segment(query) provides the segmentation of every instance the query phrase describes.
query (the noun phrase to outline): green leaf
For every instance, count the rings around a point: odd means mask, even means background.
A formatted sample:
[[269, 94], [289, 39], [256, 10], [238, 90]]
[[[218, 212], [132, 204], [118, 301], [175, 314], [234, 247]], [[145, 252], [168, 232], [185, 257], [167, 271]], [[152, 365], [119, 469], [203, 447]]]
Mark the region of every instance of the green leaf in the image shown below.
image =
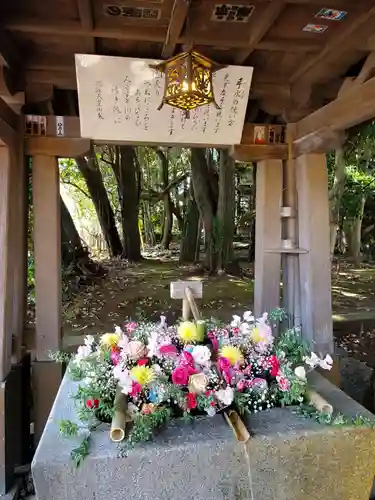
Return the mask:
[[69, 420], [61, 420], [59, 423], [59, 428], [60, 434], [64, 436], [65, 437], [73, 437], [78, 435], [79, 426], [76, 423]]

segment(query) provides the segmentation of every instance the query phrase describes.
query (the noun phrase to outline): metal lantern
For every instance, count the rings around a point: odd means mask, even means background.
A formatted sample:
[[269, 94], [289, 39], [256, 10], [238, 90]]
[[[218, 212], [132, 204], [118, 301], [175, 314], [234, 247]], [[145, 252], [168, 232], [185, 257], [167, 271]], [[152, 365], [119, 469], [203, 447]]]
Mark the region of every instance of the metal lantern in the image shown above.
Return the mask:
[[185, 111], [188, 118], [190, 111], [198, 107], [212, 103], [219, 109], [219, 107], [215, 100], [213, 87], [212, 76], [214, 72], [224, 67], [216, 63], [210, 59], [191, 49], [190, 51], [182, 53], [168, 60], [156, 65], [152, 65], [151, 67], [165, 74], [165, 86], [163, 99], [158, 109], [159, 110], [166, 104]]

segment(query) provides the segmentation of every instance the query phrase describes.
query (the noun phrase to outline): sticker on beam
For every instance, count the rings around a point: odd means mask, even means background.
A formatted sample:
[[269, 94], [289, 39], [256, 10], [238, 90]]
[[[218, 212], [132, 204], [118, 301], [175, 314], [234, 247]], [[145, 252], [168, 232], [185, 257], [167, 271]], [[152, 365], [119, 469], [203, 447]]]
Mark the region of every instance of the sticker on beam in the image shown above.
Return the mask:
[[346, 14], [347, 16], [347, 11], [343, 11], [332, 9], [327, 8], [323, 8], [314, 16], [316, 17], [323, 20], [336, 21], [340, 21], [345, 18]]
[[47, 129], [47, 119], [45, 116], [33, 115], [25, 115], [25, 134], [28, 136], [41, 136], [45, 137]]
[[62, 116], [56, 116], [56, 136], [59, 137], [63, 137], [65, 136], [64, 123], [64, 117]]
[[233, 22], [246, 23], [250, 17], [253, 13], [255, 8], [253, 5], [244, 5], [222, 4], [215, 4], [213, 12], [211, 18], [212, 21], [227, 22]]
[[160, 19], [161, 13], [160, 9], [154, 8], [139, 7], [135, 7], [116, 5], [104, 5], [104, 14], [113, 17], [123, 17], [127, 18], [136, 19], [157, 20]]
[[303, 31], [316, 33], [320, 34], [325, 32], [328, 28], [328, 26], [326, 25], [311, 24], [307, 24], [303, 29]]

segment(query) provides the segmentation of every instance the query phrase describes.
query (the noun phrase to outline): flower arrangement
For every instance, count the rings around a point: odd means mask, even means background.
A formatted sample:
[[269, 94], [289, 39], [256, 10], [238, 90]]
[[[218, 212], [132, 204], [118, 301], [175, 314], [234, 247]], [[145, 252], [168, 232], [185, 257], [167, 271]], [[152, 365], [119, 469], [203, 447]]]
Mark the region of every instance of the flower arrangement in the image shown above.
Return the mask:
[[[123, 432], [119, 433], [126, 447], [132, 446], [139, 442], [151, 439], [155, 430], [173, 418], [183, 417], [188, 420], [203, 415], [213, 416], [232, 407], [241, 414], [258, 412], [277, 406], [289, 405], [302, 403], [307, 393], [307, 371], [319, 367], [330, 370], [333, 361], [329, 355], [322, 359], [314, 353], [310, 353], [300, 338], [299, 332], [293, 329], [277, 336], [273, 335], [271, 326], [278, 318], [278, 314], [255, 319], [249, 311], [241, 317], [235, 315], [231, 323], [224, 327], [214, 321], [182, 322], [178, 325], [168, 326], [163, 316], [158, 324], [143, 322], [126, 322], [122, 327], [116, 327], [115, 333], [104, 334], [98, 342], [91, 336], [86, 337], [85, 343], [70, 360], [69, 371], [74, 378], [82, 380], [75, 395], [78, 417], [84, 423], [85, 432], [83, 444], [72, 453], [77, 463], [88, 453], [90, 433], [102, 422], [112, 422], [117, 411], [116, 423], [122, 427], [130, 423], [127, 435]], [[80, 433], [77, 423], [62, 421], [60, 430], [65, 434], [74, 435]], [[123, 412], [123, 419], [118, 423], [118, 412]]]

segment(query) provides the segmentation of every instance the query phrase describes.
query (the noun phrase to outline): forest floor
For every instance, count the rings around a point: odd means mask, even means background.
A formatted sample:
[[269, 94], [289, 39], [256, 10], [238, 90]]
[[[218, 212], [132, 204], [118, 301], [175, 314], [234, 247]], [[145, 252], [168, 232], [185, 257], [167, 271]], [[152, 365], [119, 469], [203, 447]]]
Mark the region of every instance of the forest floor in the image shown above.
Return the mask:
[[[64, 338], [64, 347], [76, 345], [82, 341], [82, 336], [113, 331], [114, 325], [120, 324], [127, 318], [134, 318], [141, 313], [150, 320], [158, 320], [161, 314], [166, 315], [170, 323], [181, 317], [181, 301], [170, 299], [170, 282], [183, 279], [195, 279], [203, 281], [203, 299], [199, 301], [199, 307], [205, 317], [215, 316], [223, 320], [229, 320], [233, 314], [240, 314], [247, 310], [251, 309], [253, 297], [253, 275], [251, 266], [245, 262], [241, 263], [242, 272], [240, 276], [207, 276], [197, 268], [190, 266], [179, 266], [177, 261], [178, 253], [172, 252], [146, 254], [143, 263], [130, 265], [120, 260], [104, 261], [103, 265], [109, 270], [107, 276], [90, 285], [85, 286], [75, 297], [63, 304]], [[375, 265], [364, 264], [355, 266], [341, 259], [339, 264], [334, 264], [332, 271], [332, 291], [334, 320], [339, 326], [336, 336], [337, 344], [344, 348], [349, 354], [365, 361], [371, 360], [375, 365]], [[365, 321], [372, 323], [369, 327]], [[346, 328], [341, 327], [345, 322]]]

